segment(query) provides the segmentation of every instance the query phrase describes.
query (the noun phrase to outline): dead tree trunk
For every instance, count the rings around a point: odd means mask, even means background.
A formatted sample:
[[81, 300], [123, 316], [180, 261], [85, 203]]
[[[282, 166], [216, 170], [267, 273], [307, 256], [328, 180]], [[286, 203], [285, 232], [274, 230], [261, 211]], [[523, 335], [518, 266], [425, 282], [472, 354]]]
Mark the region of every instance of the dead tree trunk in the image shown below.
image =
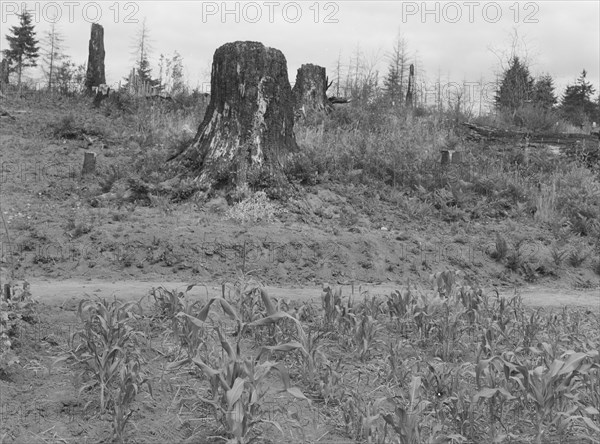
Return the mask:
[[9, 76], [10, 70], [9, 61], [7, 58], [3, 58], [1, 62], [0, 63], [0, 89], [2, 89], [7, 85], [9, 84]]
[[332, 110], [326, 95], [326, 91], [329, 87], [325, 68], [311, 64], [303, 64], [298, 70], [294, 87], [292, 91], [294, 102], [294, 110], [297, 116], [299, 114], [305, 118], [316, 111], [325, 112]]
[[413, 105], [413, 99], [414, 77], [414, 66], [415, 65], [411, 64], [409, 70], [409, 75], [407, 92], [406, 97], [406, 103], [408, 107], [412, 107]]
[[291, 87], [288, 80], [286, 59], [280, 50], [266, 47], [258, 42], [242, 42], [226, 43], [215, 51], [212, 65], [210, 102], [193, 143], [173, 158], [183, 166], [192, 169], [200, 189], [244, 187], [267, 183], [269, 185], [282, 184], [283, 177], [282, 164], [287, 154], [298, 150], [293, 131], [294, 120]]
[[102, 26], [94, 23], [91, 28], [91, 36], [89, 42], [89, 50], [85, 85], [88, 92], [92, 92], [92, 88], [106, 83], [105, 76], [105, 66], [104, 62], [105, 58], [105, 54], [103, 38], [104, 32]]

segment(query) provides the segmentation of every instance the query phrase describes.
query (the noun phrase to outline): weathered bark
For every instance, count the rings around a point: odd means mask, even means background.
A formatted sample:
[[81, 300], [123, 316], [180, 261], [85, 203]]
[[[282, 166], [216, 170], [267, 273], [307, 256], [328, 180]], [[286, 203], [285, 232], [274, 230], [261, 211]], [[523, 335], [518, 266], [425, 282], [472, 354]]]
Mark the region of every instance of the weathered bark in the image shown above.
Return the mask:
[[287, 73], [286, 59], [279, 50], [266, 47], [257, 42], [238, 42], [225, 44], [215, 51], [212, 67], [210, 103], [193, 143], [173, 158], [182, 165], [193, 170], [198, 184], [203, 189], [234, 186], [241, 187], [250, 183], [256, 178], [268, 175], [269, 181], [283, 179], [282, 164], [287, 154], [298, 150], [293, 131], [294, 120], [291, 89]]
[[305, 118], [316, 111], [331, 111], [331, 106], [326, 95], [326, 91], [328, 88], [326, 73], [326, 68], [311, 64], [304, 64], [298, 69], [295, 84], [292, 91], [294, 102], [294, 110], [296, 115], [300, 114]]
[[89, 42], [89, 50], [85, 85], [88, 91], [91, 92], [93, 87], [98, 87], [101, 85], [106, 83], [105, 76], [105, 66], [104, 62], [105, 58], [104, 42], [103, 41], [104, 32], [102, 26], [94, 23], [91, 28], [91, 36]]

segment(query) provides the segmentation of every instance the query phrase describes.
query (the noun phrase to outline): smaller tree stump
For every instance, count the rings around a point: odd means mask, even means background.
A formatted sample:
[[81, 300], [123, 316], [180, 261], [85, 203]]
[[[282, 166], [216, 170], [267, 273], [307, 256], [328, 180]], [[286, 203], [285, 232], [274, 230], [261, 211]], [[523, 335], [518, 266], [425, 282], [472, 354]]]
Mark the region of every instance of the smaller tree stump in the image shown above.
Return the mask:
[[6, 301], [11, 299], [11, 289], [10, 284], [6, 283], [5, 285], [4, 283], [4, 293]]
[[461, 164], [463, 161], [463, 152], [459, 151], [454, 151], [452, 154], [451, 158], [451, 162], [454, 164]]
[[447, 150], [442, 150], [441, 153], [442, 155], [441, 160], [441, 164], [444, 165], [449, 164], [452, 156], [451, 155], [451, 151]]
[[294, 110], [296, 115], [300, 115], [305, 118], [310, 114], [316, 111], [329, 111], [332, 107], [326, 95], [326, 91], [328, 88], [328, 80], [326, 76], [326, 68], [311, 64], [304, 64], [298, 69], [295, 84], [292, 90], [294, 105]]
[[85, 152], [84, 157], [84, 159], [82, 171], [82, 176], [95, 173], [96, 161], [96, 153], [92, 152]]

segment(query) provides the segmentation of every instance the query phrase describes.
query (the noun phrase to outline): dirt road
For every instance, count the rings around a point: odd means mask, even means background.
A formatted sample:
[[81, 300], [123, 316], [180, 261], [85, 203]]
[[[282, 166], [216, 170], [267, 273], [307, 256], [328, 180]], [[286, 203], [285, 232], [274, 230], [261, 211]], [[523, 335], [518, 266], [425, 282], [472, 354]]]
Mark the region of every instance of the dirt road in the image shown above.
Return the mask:
[[[67, 301], [73, 302], [85, 296], [113, 297], [113, 295], [123, 300], [139, 300], [147, 295], [151, 288], [163, 286], [169, 290], [176, 289], [184, 291], [189, 283], [178, 281], [140, 281], [136, 280], [120, 281], [86, 280], [69, 279], [58, 281], [34, 280], [30, 281], [32, 295], [41, 302], [53, 305], [61, 305]], [[499, 292], [504, 295], [512, 295], [515, 291], [520, 292], [526, 305], [534, 306], [559, 307], [565, 305], [595, 307], [600, 315], [600, 290], [575, 290], [563, 288], [551, 288], [536, 286], [529, 286], [516, 289], [504, 289]], [[303, 300], [312, 299], [319, 301], [321, 287], [287, 288], [267, 287], [270, 294], [275, 297], [293, 300], [298, 299]], [[217, 284], [196, 286], [188, 293], [191, 298], [221, 295], [221, 286]], [[369, 289], [370, 294], [386, 294], [399, 286], [373, 285], [364, 285], [360, 287], [354, 286], [355, 295], [361, 290]], [[351, 285], [343, 286], [343, 294], [347, 296], [352, 292]]]

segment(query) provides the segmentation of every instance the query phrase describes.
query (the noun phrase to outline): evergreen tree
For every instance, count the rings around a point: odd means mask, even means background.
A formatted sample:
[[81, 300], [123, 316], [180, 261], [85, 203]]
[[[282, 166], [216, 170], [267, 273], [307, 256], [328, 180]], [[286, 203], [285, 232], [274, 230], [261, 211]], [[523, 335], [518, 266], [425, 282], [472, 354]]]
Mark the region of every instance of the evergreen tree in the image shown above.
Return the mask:
[[389, 56], [388, 72], [383, 82], [384, 84], [385, 93], [389, 102], [393, 106], [400, 106], [403, 101], [404, 84], [405, 80], [408, 61], [406, 40], [399, 35]]
[[54, 75], [53, 86], [59, 90], [63, 94], [76, 91], [84, 87], [86, 77], [87, 67], [85, 63], [77, 65], [68, 58], [65, 58], [60, 65], [56, 66]]
[[503, 74], [499, 89], [495, 98], [496, 106], [500, 111], [510, 113], [513, 115], [527, 102], [531, 99], [534, 86], [534, 81], [530, 74], [528, 67], [515, 56], [510, 60], [508, 69]]
[[533, 89], [533, 93], [532, 102], [536, 107], [540, 107], [546, 110], [552, 109], [557, 102], [557, 99], [554, 92], [554, 86], [552, 77], [548, 74], [545, 74], [536, 79]]
[[562, 99], [560, 107], [563, 114], [567, 120], [576, 125], [580, 126], [589, 121], [593, 121], [597, 115], [597, 108], [592, 100], [595, 90], [592, 85], [586, 78], [588, 72], [584, 69], [574, 85], [567, 86], [565, 93]]
[[146, 25], [146, 20], [145, 17], [136, 37], [135, 47], [137, 79], [144, 84], [153, 87], [159, 86], [159, 81], [152, 78], [150, 64], [148, 59], [151, 49], [149, 31]]
[[184, 93], [186, 88], [184, 79], [183, 70], [183, 60], [181, 55], [175, 50], [172, 60], [172, 70], [171, 74], [173, 83], [172, 85], [171, 94], [177, 94]]
[[9, 61], [9, 65], [15, 65], [12, 69], [17, 75], [19, 91], [21, 91], [22, 73], [24, 68], [37, 66], [36, 60], [38, 56], [39, 47], [37, 46], [38, 42], [35, 38], [35, 33], [31, 15], [26, 9], [19, 16], [19, 26], [13, 26], [10, 31], [13, 35], [5, 35], [9, 45], [9, 49], [5, 51], [5, 56]]

